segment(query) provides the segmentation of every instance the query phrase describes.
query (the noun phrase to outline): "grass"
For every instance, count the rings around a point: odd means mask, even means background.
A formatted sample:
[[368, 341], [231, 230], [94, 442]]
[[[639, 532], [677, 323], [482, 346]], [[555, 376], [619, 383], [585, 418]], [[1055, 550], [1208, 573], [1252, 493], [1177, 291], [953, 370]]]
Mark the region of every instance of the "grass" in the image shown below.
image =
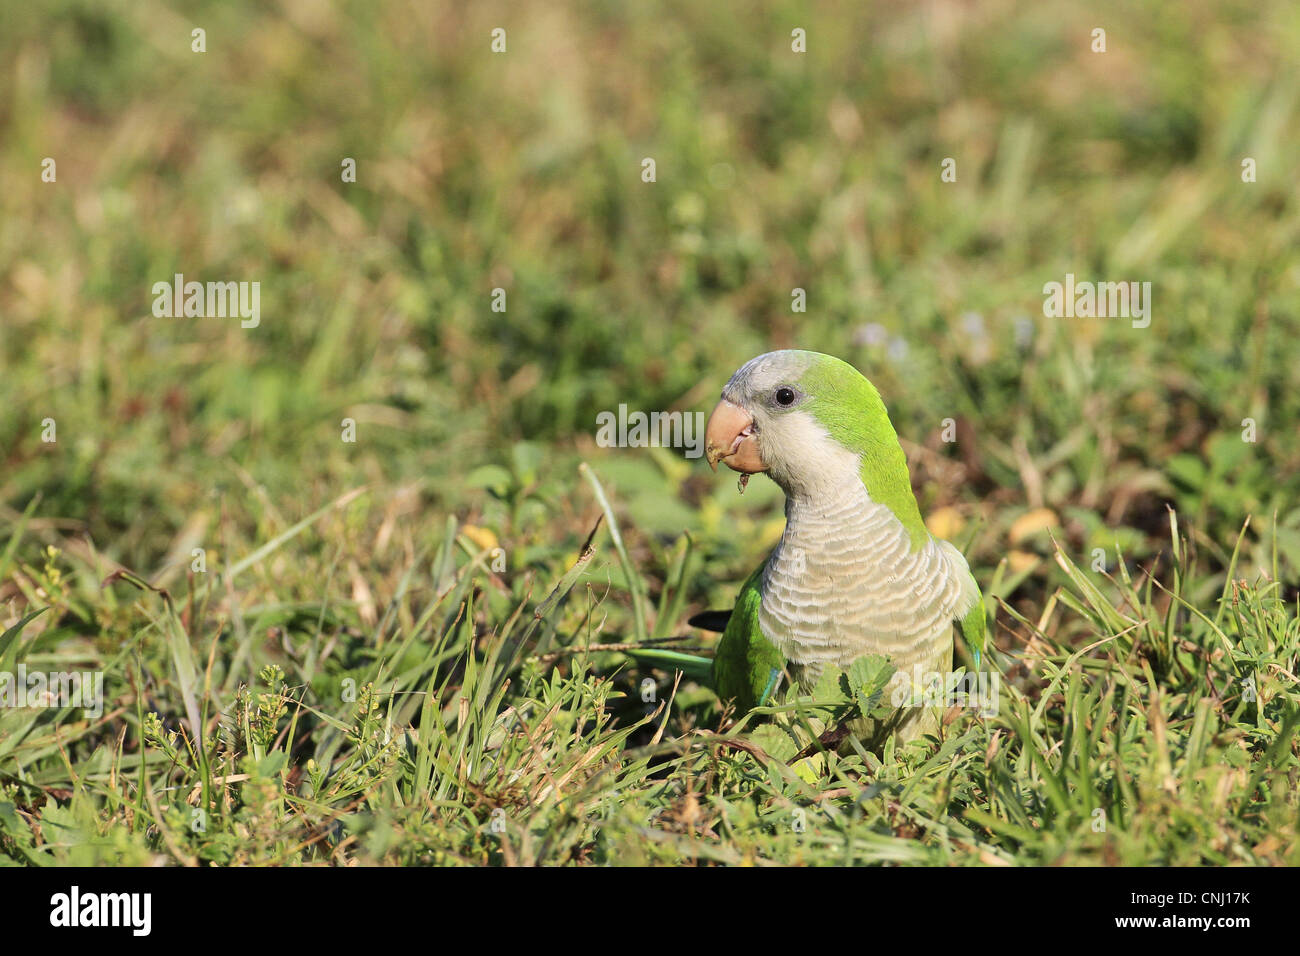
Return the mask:
[[[861, 750], [792, 760], [749, 726], [721, 727], [709, 695], [664, 678], [648, 689], [609, 662], [617, 652], [584, 651], [599, 639], [606, 601], [577, 589], [597, 555], [593, 543], [545, 601], [524, 601], [488, 629], [477, 625], [494, 603], [483, 551], [454, 531], [430, 566], [447, 590], [420, 595], [408, 587], [422, 561], [405, 570], [375, 632], [327, 625], [343, 608], [276, 604], [247, 607], [257, 657], [278, 637], [280, 660], [242, 678], [216, 671], [217, 654], [241, 657], [236, 634], [197, 638], [192, 633], [211, 597], [193, 576], [183, 597], [146, 591], [129, 609], [150, 621], [132, 628], [102, 661], [110, 683], [128, 688], [98, 720], [72, 712], [13, 711], [5, 715], [6, 802], [0, 820], [9, 857], [30, 863], [220, 863], [374, 862], [395, 863], [1031, 863], [1162, 864], [1294, 863], [1298, 628], [1276, 582], [1258, 588], [1230, 579], [1210, 617], [1186, 599], [1206, 581], [1179, 537], [1167, 588], [1150, 577], [1107, 580], [1121, 598], [1117, 606], [1061, 551], [1059, 567], [1073, 581], [1053, 595], [1039, 621], [1016, 620], [1031, 636], [1026, 648], [998, 657], [1007, 672], [1000, 713], [987, 719], [954, 707], [938, 739], [877, 755]], [[77, 653], [41, 652], [48, 632], [26, 646], [6, 634], [8, 661], [23, 647], [29, 668], [68, 669]], [[1089, 636], [1076, 648], [1052, 636], [1067, 621]], [[58, 554], [33, 579], [59, 589]], [[70, 589], [56, 592], [60, 609], [76, 605]], [[565, 641], [562, 667], [544, 652]], [[293, 642], [294, 620], [315, 636]]]
[[[1073, 6], [801, 4], [454, 6], [52, 3], [0, 12], [0, 388], [0, 671], [102, 671], [105, 710], [0, 708], [0, 861], [24, 864], [215, 863], [1300, 864], [1296, 835], [1300, 566], [1297, 209], [1300, 15], [1280, 2]], [[673, 449], [599, 449], [595, 415], [612, 408], [706, 410], [732, 369], [760, 350], [796, 345], [839, 354], [871, 376], [890, 406], [928, 524], [965, 550], [987, 595], [1003, 699], [996, 717], [953, 710], [938, 737], [906, 748], [799, 753], [810, 722], [854, 707], [833, 688], [736, 725], [706, 689], [605, 648], [682, 637], [658, 646], [707, 652], [713, 637], [685, 625], [692, 612], [727, 603], [781, 531], [780, 492], [760, 478], [744, 494]], [[1042, 286], [1064, 277], [1152, 282], [1152, 324], [1042, 316]], [[151, 284], [186, 278], [260, 281], [262, 322], [153, 318]], [[809, 53], [790, 53], [792, 27], [808, 29]], [[508, 28], [508, 53], [489, 53], [494, 26]], [[207, 53], [190, 52], [193, 26], [207, 29]], [[357, 183], [339, 181], [342, 158], [357, 159]], [[1107, 53], [1088, 49], [1096, 25], [1107, 29]], [[939, 180], [944, 157], [957, 159], [957, 183]], [[656, 158], [657, 183], [640, 181], [643, 157]], [[1241, 181], [1241, 158], [1257, 160], [1257, 182]], [[793, 288], [807, 290], [808, 312], [791, 312]], [[57, 182], [40, 181], [43, 158], [57, 160]]]

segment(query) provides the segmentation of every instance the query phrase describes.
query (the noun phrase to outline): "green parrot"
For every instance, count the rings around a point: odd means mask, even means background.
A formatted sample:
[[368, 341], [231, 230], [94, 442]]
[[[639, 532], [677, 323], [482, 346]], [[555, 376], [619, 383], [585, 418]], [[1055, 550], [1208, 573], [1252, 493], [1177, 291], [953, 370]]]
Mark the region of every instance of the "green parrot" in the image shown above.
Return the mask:
[[[935, 538], [927, 531], [911, 488], [906, 459], [878, 391], [856, 368], [830, 355], [786, 349], [763, 354], [744, 364], [729, 380], [706, 426], [705, 455], [714, 471], [719, 461], [741, 474], [742, 485], [753, 474], [765, 473], [785, 491], [786, 525], [780, 542], [742, 587], [716, 649], [708, 681], [722, 700], [733, 700], [740, 714], [766, 701], [784, 670], [806, 691], [812, 688], [828, 664], [842, 669], [868, 654], [886, 656], [897, 670], [889, 689], [952, 669], [953, 623], [959, 624], [978, 667], [985, 640], [985, 612], [981, 592], [963, 555], [950, 543]], [[889, 728], [902, 742], [937, 728], [935, 708], [915, 708], [896, 714]]]

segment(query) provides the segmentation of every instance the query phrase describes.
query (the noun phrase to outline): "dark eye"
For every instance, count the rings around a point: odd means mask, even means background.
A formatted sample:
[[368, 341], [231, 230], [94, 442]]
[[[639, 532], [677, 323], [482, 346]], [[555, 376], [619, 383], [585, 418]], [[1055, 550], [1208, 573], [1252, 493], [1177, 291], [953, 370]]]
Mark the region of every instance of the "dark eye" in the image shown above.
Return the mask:
[[778, 405], [788, 407], [794, 403], [796, 396], [794, 390], [789, 387], [784, 386], [777, 389], [775, 393], [775, 399]]

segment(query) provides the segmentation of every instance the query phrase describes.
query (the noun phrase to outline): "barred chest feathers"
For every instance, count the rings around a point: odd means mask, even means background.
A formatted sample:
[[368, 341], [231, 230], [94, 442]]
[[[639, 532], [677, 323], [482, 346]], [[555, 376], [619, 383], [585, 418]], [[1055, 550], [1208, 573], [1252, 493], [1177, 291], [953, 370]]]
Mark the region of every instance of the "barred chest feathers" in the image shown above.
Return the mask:
[[763, 574], [760, 625], [766, 637], [813, 682], [825, 663], [844, 666], [865, 654], [888, 655], [898, 671], [947, 669], [951, 658], [953, 624], [961, 599], [965, 559], [951, 544], [929, 538], [914, 552], [907, 530], [887, 506], [871, 501], [860, 479], [850, 473], [832, 489], [821, 489], [817, 495], [787, 498], [785, 531]]

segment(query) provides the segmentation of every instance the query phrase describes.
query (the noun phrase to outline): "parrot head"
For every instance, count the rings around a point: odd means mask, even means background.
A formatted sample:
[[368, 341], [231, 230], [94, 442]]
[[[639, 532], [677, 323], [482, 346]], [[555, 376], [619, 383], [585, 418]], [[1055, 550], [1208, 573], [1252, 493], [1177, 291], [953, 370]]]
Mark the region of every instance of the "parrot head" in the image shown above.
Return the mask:
[[888, 504], [909, 526], [919, 521], [903, 451], [878, 391], [857, 369], [836, 357], [809, 351], [787, 350], [766, 353], [750, 360], [732, 375], [706, 425], [705, 454], [713, 469], [719, 461], [741, 474], [767, 473], [790, 497], [832, 493], [850, 477], [860, 478], [873, 500]]

